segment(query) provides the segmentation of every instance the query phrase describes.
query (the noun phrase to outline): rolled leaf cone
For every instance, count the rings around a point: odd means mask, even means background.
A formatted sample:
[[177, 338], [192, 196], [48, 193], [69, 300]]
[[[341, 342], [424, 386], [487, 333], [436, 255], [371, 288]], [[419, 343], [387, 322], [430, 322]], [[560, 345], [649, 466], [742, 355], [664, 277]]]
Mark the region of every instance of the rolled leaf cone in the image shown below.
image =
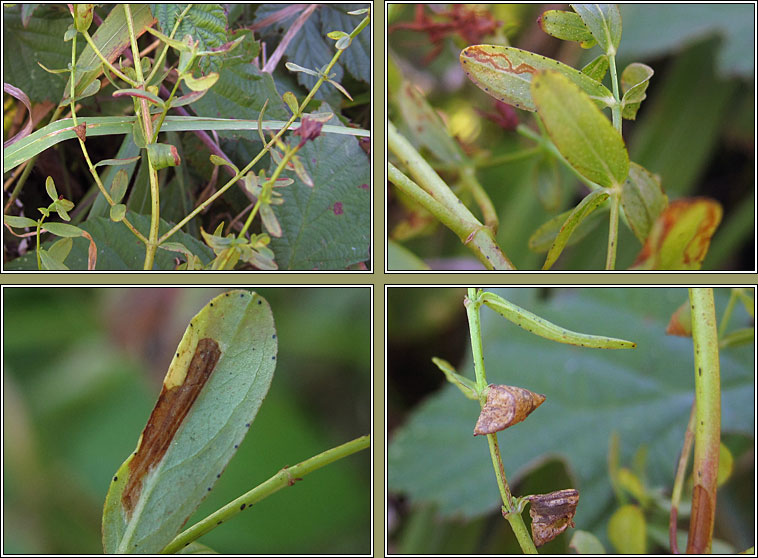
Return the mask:
[[486, 403], [482, 410], [474, 430], [474, 435], [491, 434], [502, 430], [522, 421], [541, 404], [545, 401], [545, 396], [522, 388], [511, 386], [489, 384]]
[[552, 540], [566, 530], [569, 526], [574, 527], [573, 518], [575, 514], [579, 496], [578, 490], [573, 489], [565, 489], [545, 494], [528, 496], [527, 499], [531, 502], [530, 513], [532, 520], [532, 537], [536, 546], [540, 546]]

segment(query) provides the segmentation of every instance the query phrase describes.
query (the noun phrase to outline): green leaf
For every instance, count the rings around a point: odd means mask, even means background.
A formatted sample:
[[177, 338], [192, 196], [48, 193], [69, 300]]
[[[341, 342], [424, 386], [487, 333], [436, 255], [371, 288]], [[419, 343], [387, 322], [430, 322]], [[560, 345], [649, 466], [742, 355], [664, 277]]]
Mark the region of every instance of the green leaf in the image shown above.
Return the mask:
[[629, 159], [622, 137], [603, 114], [578, 87], [561, 74], [553, 71], [537, 72], [532, 82], [531, 90], [541, 118], [553, 142], [564, 157], [579, 173], [599, 185], [608, 187], [623, 183], [628, 173]]
[[200, 92], [209, 90], [219, 79], [219, 73], [213, 72], [198, 78], [194, 77], [190, 74], [183, 75], [183, 80], [190, 89], [195, 92]]
[[53, 259], [63, 264], [70, 252], [73, 245], [73, 238], [69, 237], [65, 237], [54, 242], [47, 251], [48, 255]]
[[623, 118], [634, 120], [641, 103], [646, 97], [646, 90], [649, 84], [650, 79], [654, 73], [653, 69], [644, 64], [638, 63], [632, 63], [625, 68], [621, 76], [621, 88], [623, 93], [622, 104], [622, 114]]
[[582, 72], [601, 83], [609, 69], [609, 61], [607, 55], [600, 55], [582, 68]]
[[433, 357], [432, 360], [437, 367], [445, 374], [447, 381], [456, 386], [468, 399], [477, 400], [479, 397], [475, 382], [468, 378], [457, 373], [454, 367], [447, 361], [437, 357]]
[[111, 186], [110, 195], [114, 202], [119, 203], [121, 202], [127, 190], [129, 178], [125, 170], [121, 169], [116, 173]]
[[[145, 256], [145, 248], [122, 223], [113, 223], [107, 215], [103, 217], [91, 218], [81, 223], [80, 228], [91, 235], [98, 248], [97, 270], [119, 271], [130, 270], [142, 270]], [[67, 263], [72, 270], [87, 270], [87, 261], [89, 245], [89, 240], [76, 238]], [[171, 239], [174, 242], [181, 242], [206, 263], [212, 258], [212, 253], [202, 242], [179, 230]], [[33, 253], [29, 253], [6, 264], [6, 269], [19, 270], [37, 270], [36, 259]], [[173, 255], [168, 252], [160, 250], [156, 252], [154, 270], [174, 270], [176, 263]], [[138, 230], [147, 236], [150, 228], [150, 215], [130, 214], [129, 219]], [[60, 234], [58, 227], [75, 227], [61, 223], [52, 223], [44, 222], [43, 228], [56, 226], [55, 234]], [[159, 235], [166, 232], [173, 226], [162, 219], [159, 228]], [[53, 242], [45, 242], [42, 246], [47, 247]]]
[[4, 223], [11, 227], [18, 228], [23, 228], [32, 227], [36, 228], [38, 222], [29, 218], [20, 216], [4, 215]]
[[531, 83], [535, 74], [541, 70], [554, 70], [561, 73], [579, 87], [601, 107], [611, 106], [615, 101], [611, 92], [601, 83], [579, 71], [558, 61], [517, 48], [491, 45], [476, 45], [465, 48], [460, 55], [460, 61], [465, 73], [477, 86], [496, 99], [524, 110], [533, 111], [538, 109], [532, 98]]
[[167, 144], [157, 143], [147, 145], [148, 156], [151, 164], [157, 171], [164, 168], [177, 166], [181, 164], [181, 160], [178, 154], [176, 146]]
[[127, 209], [125, 204], [118, 203], [115, 205], [111, 206], [110, 213], [110, 219], [115, 222], [119, 222], [123, 220], [126, 214]]
[[43, 222], [42, 228], [55, 235], [65, 237], [77, 238], [82, 236], [82, 228], [65, 223], [49, 222]]
[[609, 198], [609, 192], [601, 190], [595, 190], [589, 194], [572, 210], [556, 236], [554, 241], [549, 250], [542, 268], [544, 270], [550, 269], [561, 254], [567, 244], [569, 239], [580, 223], [604, 202]]
[[687, 198], [673, 201], [660, 215], [653, 225], [643, 247], [631, 269], [644, 270], [699, 270], [708, 250], [711, 239], [721, 220], [723, 209], [717, 201], [707, 198]]
[[269, 388], [276, 363], [277, 343], [273, 317], [268, 303], [259, 295], [245, 291], [229, 291], [213, 299], [192, 320], [180, 342], [165, 378], [160, 397], [134, 452], [116, 472], [107, 494], [103, 516], [103, 545], [106, 553], [157, 553], [170, 542], [211, 489], [244, 438]]
[[571, 4], [571, 6], [580, 17], [606, 55], [615, 55], [617, 51], [621, 38], [622, 28], [621, 16], [617, 5], [613, 4]]
[[215, 166], [229, 166], [235, 173], [235, 174], [239, 173], [239, 169], [231, 162], [215, 154], [210, 154], [210, 162]]
[[53, 178], [50, 176], [48, 176], [45, 182], [45, 186], [47, 194], [53, 202], [58, 200], [58, 195]]
[[40, 259], [42, 266], [42, 270], [62, 271], [66, 271], [70, 269], [61, 261], [56, 260], [47, 250], [40, 248], [39, 253]]
[[[498, 435], [507, 478], [523, 478], [536, 462], [559, 455], [576, 477], [576, 485], [583, 488], [575, 521], [578, 529], [596, 530], [604, 521], [615, 499], [610, 482], [594, 482], [608, 476], [608, 444], [613, 431], [621, 432], [621, 456], [630, 456], [643, 444], [649, 445], [647, 474], [650, 486], [670, 486], [690, 413], [693, 394], [693, 353], [691, 340], [667, 337], [664, 332], [671, 314], [688, 294], [685, 288], [614, 288], [572, 289], [497, 289], [496, 294], [546, 319], [575, 331], [586, 331], [589, 323], [593, 332], [637, 341], [638, 349], [621, 352], [589, 349], [553, 343], [506, 323], [495, 312], [481, 312], [484, 359], [489, 383], [521, 386], [546, 395], [547, 400], [535, 414], [515, 428]], [[388, 491], [406, 496], [409, 505], [435, 504], [438, 517], [468, 519], [500, 511], [491, 461], [487, 457], [487, 442], [470, 435], [481, 409], [452, 386], [447, 386], [426, 397], [394, 432], [387, 453]], [[754, 359], [752, 345], [721, 352], [723, 430], [753, 436]], [[412, 316], [423, 313], [418, 293], [407, 297], [401, 310], [393, 310], [392, 299], [388, 299], [388, 312]], [[462, 375], [473, 378], [473, 360], [469, 349], [455, 364]], [[731, 293], [726, 289], [716, 289], [717, 315], [721, 315]], [[432, 304], [433, 313], [441, 310]]]
[[[227, 17], [224, 8], [221, 4], [194, 4], [184, 16], [174, 35], [174, 39], [182, 39], [189, 34], [194, 40], [199, 42], [197, 46], [197, 51], [206, 51], [215, 49], [227, 43]], [[161, 30], [166, 35], [170, 35], [173, 30], [179, 16], [188, 4], [150, 4], [151, 9], [157, 20]], [[209, 56], [201, 59], [198, 64], [200, 70], [204, 73], [211, 71], [219, 72], [222, 63], [220, 58]]]
[[638, 164], [631, 162], [628, 176], [623, 185], [621, 195], [621, 201], [629, 226], [639, 241], [644, 244], [653, 225], [668, 203], [668, 199], [661, 187], [660, 182], [654, 175]]
[[[114, 193], [113, 188], [114, 182], [120, 170], [126, 172], [126, 185], [130, 182], [135, 170], [137, 162], [140, 157], [140, 150], [134, 143], [131, 136], [127, 135], [123, 139], [116, 155], [117, 160], [129, 160], [131, 162], [124, 166], [109, 166], [101, 175], [101, 179], [106, 188], [109, 188], [112, 197]], [[104, 196], [98, 194], [88, 214], [88, 218], [98, 217], [104, 217], [110, 214], [110, 206]]]
[[[327, 134], [306, 143], [298, 153], [304, 167], [314, 184], [312, 189], [294, 175], [294, 184], [281, 190], [284, 203], [273, 208], [282, 229], [282, 237], [272, 239], [271, 245], [280, 269], [333, 269], [342, 269], [369, 259], [370, 231], [370, 165], [368, 159], [355, 138]], [[269, 171], [274, 171], [273, 161]]]
[[646, 521], [641, 509], [638, 506], [629, 504], [620, 507], [613, 513], [609, 521], [608, 528], [608, 536], [616, 551], [621, 554], [644, 554], [646, 551]]
[[583, 48], [590, 48], [596, 44], [596, 41], [578, 14], [571, 12], [560, 10], [547, 10], [538, 19], [538, 24], [544, 32], [553, 37], [563, 40], [579, 42]]
[[[547, 252], [554, 242], [557, 235], [573, 210], [573, 209], [557, 215], [541, 225], [529, 238], [529, 249], [534, 252], [539, 253]], [[595, 211], [583, 220], [577, 227], [567, 241], [566, 246], [571, 246], [577, 243], [584, 238], [598, 226], [603, 221], [607, 218], [607, 212], [609, 208], [607, 205]]]
[[94, 165], [95, 168], [101, 166], [117, 166], [130, 165], [136, 163], [140, 158], [140, 156], [135, 156], [133, 157], [123, 158], [105, 159], [100, 161]]
[[127, 96], [144, 99], [162, 108], [164, 107], [164, 101], [158, 95], [142, 89], [134, 89], [128, 88], [126, 89], [120, 89], [113, 92], [111, 96], [116, 97]]
[[297, 113], [299, 109], [299, 104], [295, 96], [291, 91], [288, 91], [283, 94], [283, 99], [293, 114]]

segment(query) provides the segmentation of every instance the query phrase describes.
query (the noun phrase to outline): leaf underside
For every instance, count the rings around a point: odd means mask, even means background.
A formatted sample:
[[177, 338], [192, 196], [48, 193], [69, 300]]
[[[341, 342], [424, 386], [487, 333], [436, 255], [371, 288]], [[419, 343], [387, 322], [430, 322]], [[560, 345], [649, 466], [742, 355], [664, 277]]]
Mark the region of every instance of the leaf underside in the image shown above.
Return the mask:
[[[157, 553], [177, 535], [186, 521], [210, 491], [241, 443], [268, 390], [275, 369], [277, 344], [273, 317], [268, 303], [259, 295], [246, 291], [230, 291], [215, 298], [193, 318], [182, 339], [166, 376], [159, 401], [148, 424], [135, 450], [120, 467], [114, 476], [106, 498], [103, 516], [103, 546], [106, 553]], [[195, 369], [199, 366], [207, 367], [199, 374], [205, 381], [195, 382], [191, 373], [184, 377], [188, 368]], [[170, 408], [164, 408], [169, 394], [179, 394]], [[172, 437], [170, 426], [176, 422], [180, 423]], [[156, 422], [164, 430], [156, 432]], [[179, 392], [192, 391], [190, 396]]]

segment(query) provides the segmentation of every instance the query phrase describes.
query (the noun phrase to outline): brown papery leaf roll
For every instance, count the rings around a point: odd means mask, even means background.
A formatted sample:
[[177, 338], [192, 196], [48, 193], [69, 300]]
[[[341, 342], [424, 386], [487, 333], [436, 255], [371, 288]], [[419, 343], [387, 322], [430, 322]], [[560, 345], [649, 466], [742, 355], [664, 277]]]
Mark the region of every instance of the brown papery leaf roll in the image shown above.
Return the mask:
[[527, 499], [531, 501], [530, 512], [532, 519], [532, 536], [536, 546], [540, 546], [552, 540], [566, 530], [569, 526], [574, 527], [573, 521], [579, 497], [578, 491], [574, 489], [565, 489], [545, 494], [528, 496]]
[[511, 386], [489, 384], [486, 403], [482, 410], [474, 430], [474, 435], [492, 434], [502, 430], [522, 421], [541, 404], [545, 401], [545, 396], [522, 388]]

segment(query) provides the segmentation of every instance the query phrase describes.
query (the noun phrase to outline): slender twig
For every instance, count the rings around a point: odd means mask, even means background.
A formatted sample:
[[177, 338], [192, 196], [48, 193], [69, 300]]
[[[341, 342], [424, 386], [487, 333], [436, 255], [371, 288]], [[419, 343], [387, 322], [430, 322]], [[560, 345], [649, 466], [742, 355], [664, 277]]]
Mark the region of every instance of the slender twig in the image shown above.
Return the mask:
[[272, 73], [285, 52], [287, 47], [311, 15], [319, 5], [317, 4], [309, 4], [303, 11], [289, 28], [282, 38], [280, 43], [264, 65], [262, 71]]
[[203, 535], [211, 531], [220, 524], [281, 489], [294, 484], [308, 474], [331, 463], [367, 448], [370, 446], [370, 436], [366, 435], [355, 439], [349, 442], [323, 452], [291, 467], [285, 467], [269, 479], [248, 492], [237, 498], [178, 535], [160, 552], [164, 554], [175, 553]]
[[672, 492], [669, 525], [669, 533], [670, 547], [672, 554], [679, 554], [677, 538], [678, 508], [680, 503], [687, 465], [694, 439], [695, 402], [693, 402], [687, 428], [685, 432], [685, 437], [677, 468]]
[[[528, 554], [537, 554], [537, 550], [526, 528], [521, 515], [514, 507], [512, 496], [506, 478], [497, 440], [497, 433], [486, 435], [488, 442], [489, 450], [505, 511], [504, 516], [508, 520], [523, 551]], [[479, 291], [474, 288], [469, 288], [465, 304], [469, 325], [469, 329], [476, 380], [477, 390], [479, 394], [480, 406], [485, 407], [487, 396], [487, 385], [483, 354], [481, 328], [479, 309], [482, 304]]]

